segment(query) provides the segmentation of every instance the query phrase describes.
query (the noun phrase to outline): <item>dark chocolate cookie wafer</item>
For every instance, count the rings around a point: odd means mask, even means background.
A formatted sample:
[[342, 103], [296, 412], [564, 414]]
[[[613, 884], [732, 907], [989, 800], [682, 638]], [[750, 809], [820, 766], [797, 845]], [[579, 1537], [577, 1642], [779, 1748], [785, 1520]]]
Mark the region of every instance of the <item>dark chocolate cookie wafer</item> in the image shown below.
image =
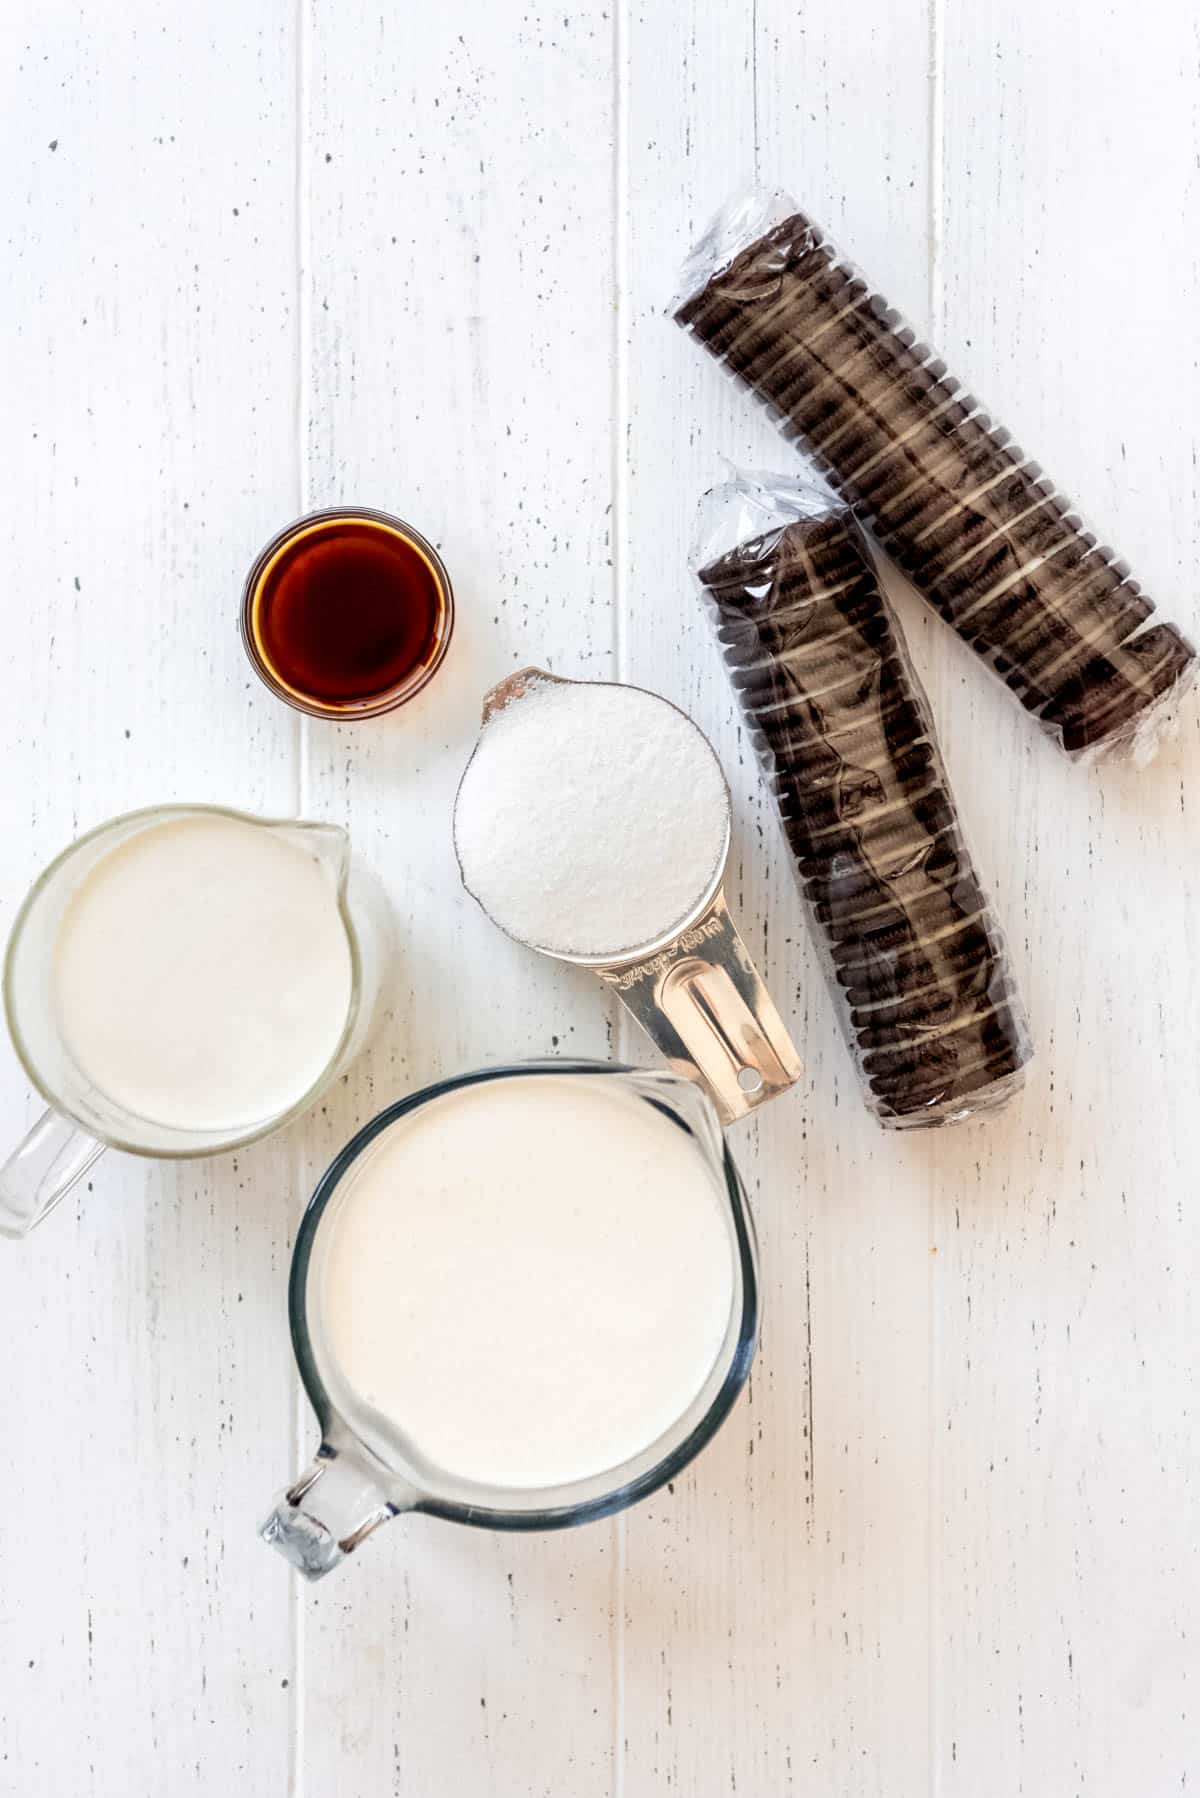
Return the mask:
[[716, 256], [692, 275], [693, 287], [674, 316], [773, 412], [788, 437], [801, 443], [927, 597], [1069, 752], [1125, 744], [1194, 670], [1195, 651], [1173, 626], [1147, 630], [1150, 602], [1124, 588], [1128, 571], [1087, 532], [1038, 467], [1024, 456], [897, 315], [840, 257], [813, 222], [798, 209], [722, 262]]
[[794, 516], [786, 526], [743, 541], [702, 568], [699, 579], [714, 610], [731, 679], [767, 777], [822, 950], [831, 970], [851, 1045], [877, 1115], [889, 1123], [938, 1123], [987, 1107], [1014, 1086], [1029, 1047], [997, 932], [965, 847], [925, 704], [862, 539], [846, 508], [827, 498], [813, 516]]
[[[928, 1079], [945, 1079], [945, 1066], [975, 1066], [982, 1059], [992, 1060], [1005, 1053], [1011, 1024], [1007, 999], [998, 1004], [981, 1006], [937, 1030], [929, 1032], [913, 1044], [882, 1044], [864, 1053], [864, 1069], [880, 1092], [894, 1080], [909, 1093], [922, 1091]], [[921, 1079], [913, 1077], [919, 1066]]]

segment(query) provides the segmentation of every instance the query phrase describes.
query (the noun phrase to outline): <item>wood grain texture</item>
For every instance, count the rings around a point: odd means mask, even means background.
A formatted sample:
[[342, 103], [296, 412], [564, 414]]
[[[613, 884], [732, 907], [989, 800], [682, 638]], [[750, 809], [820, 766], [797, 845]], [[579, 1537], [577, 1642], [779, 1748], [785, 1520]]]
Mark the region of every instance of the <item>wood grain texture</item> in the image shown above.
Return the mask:
[[[938, 1750], [944, 1791], [1184, 1792], [1200, 1770], [1195, 1692], [1200, 1460], [1195, 1414], [1196, 1334], [1189, 1315], [1200, 1246], [1193, 1196], [1200, 1190], [1200, 1143], [1190, 1125], [1186, 1070], [1200, 1066], [1196, 785], [1200, 746], [1194, 699], [1180, 737], [1148, 772], [1068, 769], [1012, 715], [965, 669], [942, 698], [947, 751], [1010, 922], [1042, 1053], [1040, 1072], [1000, 1161], [939, 1170], [937, 1398], [943, 1433], [937, 1527], [942, 1701]], [[1169, 615], [1196, 636], [1197, 219], [1195, 19], [1180, 8], [1083, 7], [1057, 0], [1022, 19], [993, 7], [947, 12], [941, 339], [1019, 439], [1096, 520]], [[997, 762], [1009, 771], [1011, 802], [991, 805]], [[1138, 272], [1155, 255], [1170, 268], [1161, 284]]]
[[[3, 18], [5, 254], [0, 502], [7, 667], [0, 900], [5, 931], [33, 874], [78, 831], [130, 807], [181, 797], [286, 812], [294, 805], [294, 726], [262, 702], [234, 632], [235, 602], [247, 561], [275, 521], [294, 507], [294, 87], [290, 32], [273, 4], [249, 2], [211, 17], [137, 3], [90, 19], [63, 5], [7, 9]], [[43, 1232], [0, 1256], [6, 1472], [0, 1536], [0, 1791], [12, 1795], [212, 1792], [220, 1784], [276, 1798], [288, 1777], [288, 1594], [248, 1528], [263, 1497], [264, 1455], [287, 1456], [289, 1352], [279, 1301], [295, 1197], [283, 1140], [223, 1160], [165, 1167], [111, 1154]], [[1, 1117], [12, 1140], [36, 1110], [5, 1038]]]
[[[404, 947], [380, 1038], [313, 1118], [241, 1157], [166, 1169], [114, 1157], [31, 1243], [0, 1248], [9, 1474], [0, 1511], [0, 1795], [157, 1793], [642, 1798], [643, 1794], [1164, 1798], [1196, 1784], [1197, 1354], [1188, 1303], [1200, 1264], [1197, 1140], [1188, 1116], [1199, 1057], [1197, 711], [1148, 772], [1069, 768], [899, 580], [896, 601], [938, 715], [958, 800], [1029, 1000], [1040, 1053], [1027, 1094], [999, 1120], [924, 1137], [885, 1137], [866, 1116], [687, 564], [696, 500], [730, 458], [786, 469], [785, 444], [663, 315], [681, 256], [730, 186], [756, 176], [788, 185], [1126, 552], [1168, 616], [1196, 629], [1197, 54], [1189, 8], [1051, 0], [1031, 11], [921, 0], [545, 5], [380, 11], [355, 0], [226, 0], [166, 13], [135, 0], [101, 20], [14, 0], [4, 17], [1, 524], [16, 701], [5, 708], [0, 927], [38, 869], [73, 833], [120, 809], [179, 796], [341, 820], [390, 891]], [[624, 1520], [558, 1536], [502, 1539], [422, 1520], [393, 1524], [322, 1586], [299, 1590], [252, 1526], [316, 1440], [293, 1376], [283, 1309], [287, 1254], [301, 1202], [337, 1145], [397, 1093], [464, 1066], [549, 1051], [644, 1053], [591, 978], [522, 954], [459, 891], [448, 814], [488, 684], [525, 662], [644, 683], [682, 704], [714, 738], [735, 790], [732, 904], [805, 1055], [803, 1086], [733, 1136], [762, 1234], [767, 1321], [750, 1392], [697, 1466]], [[264, 536], [299, 509], [343, 500], [393, 509], [436, 540], [454, 574], [460, 623], [444, 672], [411, 708], [356, 730], [296, 721], [254, 682], [233, 631], [241, 574]], [[5, 1044], [0, 1119], [14, 1137], [36, 1110]]]
[[[422, 698], [373, 730], [307, 725], [304, 805], [347, 822], [394, 896], [403, 946], [394, 1019], [310, 1135], [316, 1166], [380, 1105], [440, 1075], [554, 1049], [606, 1056], [610, 1011], [601, 983], [522, 952], [502, 937], [461, 890], [449, 829], [454, 793], [478, 728], [483, 691], [515, 668], [537, 662], [567, 676], [611, 673], [611, 31], [599, 10], [533, 4], [506, 30], [485, 3], [445, 9], [380, 32], [377, 8], [340, 1], [315, 8], [307, 54], [309, 107], [302, 172], [308, 218], [305, 442], [309, 501], [371, 503], [412, 519], [437, 544], [455, 580], [459, 624], [445, 669]], [[382, 1533], [358, 1563], [304, 1597], [300, 1665], [305, 1792], [339, 1790], [350, 1766], [365, 1791], [604, 1792], [613, 1784], [612, 1526], [547, 1537], [500, 1538], [417, 1518]]]
[[[929, 1764], [928, 1570], [930, 1229], [927, 1146], [883, 1135], [866, 1113], [808, 937], [782, 838], [737, 721], [727, 678], [688, 575], [697, 496], [725, 475], [720, 456], [774, 470], [796, 465], [790, 449], [743, 395], [662, 315], [683, 255], [731, 186], [752, 179], [800, 187], [815, 216], [886, 260], [904, 303], [923, 301], [928, 281], [926, 14], [922, 3], [883, 9], [851, 53], [843, 8], [761, 5], [745, 9], [649, 9], [631, 21], [627, 59], [630, 203], [628, 592], [625, 673], [683, 703], [711, 733], [734, 780], [740, 826], [732, 895], [769, 982], [789, 1004], [807, 1075], [800, 1090], [733, 1134], [762, 1235], [767, 1318], [749, 1402], [668, 1500], [654, 1500], [627, 1519], [626, 1687], [629, 1790], [911, 1792], [926, 1789]], [[681, 41], [687, 78], [664, 92], [662, 74]]]

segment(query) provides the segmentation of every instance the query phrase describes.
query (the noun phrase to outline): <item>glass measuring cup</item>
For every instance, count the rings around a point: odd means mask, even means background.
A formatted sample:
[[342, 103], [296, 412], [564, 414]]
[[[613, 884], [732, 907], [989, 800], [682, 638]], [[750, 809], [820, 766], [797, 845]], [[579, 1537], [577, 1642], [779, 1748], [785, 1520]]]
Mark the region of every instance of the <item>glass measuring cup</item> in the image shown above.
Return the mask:
[[[728, 788], [722, 775], [725, 803], [724, 840], [715, 870], [682, 922], [665, 935], [617, 956], [585, 956], [524, 944], [554, 959], [591, 969], [614, 992], [677, 1073], [699, 1082], [708, 1091], [724, 1124], [732, 1123], [793, 1085], [802, 1071], [799, 1055], [731, 917], [723, 889], [731, 841], [731, 807]], [[615, 686], [620, 683], [571, 683], [537, 668], [525, 668], [506, 678], [485, 695], [482, 718], [485, 726], [497, 712], [520, 701], [531, 687], [542, 684]], [[477, 894], [472, 893], [488, 916], [503, 929]], [[459, 856], [460, 872], [468, 892], [471, 888]], [[692, 719], [686, 722], [707, 743]], [[671, 704], [657, 695], [650, 695], [663, 705]]]
[[[4, 1004], [11, 1038], [25, 1072], [50, 1106], [0, 1170], [0, 1235], [19, 1238], [40, 1222], [109, 1147], [154, 1158], [189, 1158], [235, 1149], [276, 1130], [304, 1112], [364, 1045], [378, 1010], [390, 926], [386, 899], [371, 877], [351, 860], [347, 832], [332, 824], [262, 818], [220, 806], [179, 804], [144, 809], [113, 818], [80, 838], [51, 863], [26, 896], [10, 934], [3, 977]], [[78, 1068], [61, 1033], [52, 1000], [54, 954], [66, 907], [94, 867], [118, 846], [148, 828], [196, 816], [222, 817], [279, 835], [315, 857], [333, 886], [350, 954], [352, 990], [344, 1028], [332, 1057], [312, 1087], [286, 1109], [232, 1133], [218, 1129], [187, 1129], [142, 1118], [112, 1101]]]
[[[351, 1140], [325, 1173], [305, 1212], [294, 1249], [289, 1286], [290, 1327], [299, 1371], [322, 1433], [313, 1464], [279, 1499], [259, 1533], [309, 1579], [322, 1577], [379, 1525], [404, 1512], [419, 1512], [477, 1527], [505, 1530], [553, 1529], [579, 1524], [625, 1508], [671, 1479], [707, 1444], [727, 1415], [747, 1379], [756, 1343], [759, 1304], [753, 1224], [738, 1174], [723, 1140], [715, 1109], [697, 1085], [673, 1074], [635, 1070], [613, 1063], [548, 1058], [474, 1072], [436, 1083], [387, 1108]], [[507, 1489], [448, 1475], [424, 1465], [396, 1428], [344, 1391], [326, 1341], [322, 1297], [324, 1257], [354, 1165], [388, 1127], [436, 1098], [482, 1083], [549, 1074], [587, 1080], [614, 1081], [673, 1121], [693, 1140], [723, 1195], [732, 1275], [730, 1309], [723, 1340], [708, 1377], [690, 1404], [659, 1438], [631, 1460], [585, 1479], [542, 1489]]]

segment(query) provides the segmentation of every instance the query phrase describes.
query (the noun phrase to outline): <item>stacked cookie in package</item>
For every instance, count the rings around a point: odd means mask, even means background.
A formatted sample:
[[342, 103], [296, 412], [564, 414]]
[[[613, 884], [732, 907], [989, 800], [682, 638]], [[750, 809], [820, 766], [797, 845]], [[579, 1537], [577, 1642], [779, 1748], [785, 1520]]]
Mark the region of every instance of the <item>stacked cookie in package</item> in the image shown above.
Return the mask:
[[1132, 750], [1141, 760], [1151, 751], [1172, 702], [1194, 670], [1195, 650], [1172, 624], [1152, 622], [1153, 606], [1118, 558], [1090, 532], [1038, 466], [1021, 451], [791, 201], [774, 193], [752, 195], [727, 209], [689, 259], [675, 318], [767, 406], [938, 612], [977, 650], [1064, 749], [1073, 754]]
[[999, 1106], [1016, 1088], [1029, 1053], [1028, 1035], [999, 932], [966, 847], [927, 706], [860, 532], [845, 505], [819, 486], [743, 475], [708, 496], [703, 509], [696, 568], [760, 763], [770, 785], [870, 1107], [891, 1127], [947, 1123]]

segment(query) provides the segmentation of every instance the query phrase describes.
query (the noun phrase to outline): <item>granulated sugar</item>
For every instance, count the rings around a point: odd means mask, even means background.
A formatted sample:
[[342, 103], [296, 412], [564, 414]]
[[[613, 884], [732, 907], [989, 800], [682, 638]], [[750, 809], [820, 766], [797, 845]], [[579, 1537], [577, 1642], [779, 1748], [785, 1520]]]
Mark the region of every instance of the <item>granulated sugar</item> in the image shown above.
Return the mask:
[[551, 953], [589, 957], [620, 956], [651, 944], [684, 922], [711, 884], [726, 848], [729, 800], [721, 767], [702, 732], [669, 703], [640, 689], [620, 685], [541, 681], [513, 700], [486, 725], [460, 787], [455, 813], [455, 842], [466, 886], [507, 934]]

